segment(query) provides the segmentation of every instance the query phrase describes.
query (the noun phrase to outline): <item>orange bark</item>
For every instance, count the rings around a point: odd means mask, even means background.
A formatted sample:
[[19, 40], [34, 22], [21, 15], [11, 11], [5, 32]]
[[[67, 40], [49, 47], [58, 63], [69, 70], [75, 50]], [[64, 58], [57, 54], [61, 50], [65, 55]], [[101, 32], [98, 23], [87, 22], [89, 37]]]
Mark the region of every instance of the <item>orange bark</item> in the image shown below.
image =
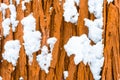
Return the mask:
[[[2, 55], [4, 51], [4, 46], [6, 42], [7, 41], [12, 40], [16, 40], [14, 39], [20, 40], [21, 46], [19, 58], [16, 66], [14, 71], [12, 64], [7, 62], [6, 60], [3, 60], [3, 62], [0, 62], [0, 76], [2, 76], [3, 80], [19, 80], [20, 77], [22, 77], [26, 80], [64, 80], [64, 77], [63, 72], [67, 70], [68, 72], [68, 76], [66, 80], [94, 80], [92, 74], [88, 65], [84, 65], [83, 62], [82, 62], [77, 65], [75, 65], [74, 60], [74, 55], [68, 57], [64, 49], [64, 46], [67, 42], [71, 36], [79, 36], [83, 34], [88, 34], [88, 30], [86, 26], [84, 24], [84, 18], [88, 18], [92, 20], [96, 19], [95, 18], [94, 15], [89, 13], [88, 8], [88, 0], [80, 0], [80, 4], [79, 7], [77, 7], [79, 14], [78, 20], [78, 24], [77, 25], [70, 23], [65, 22], [63, 16], [63, 4], [66, 0], [59, 1], [61, 0], [33, 0], [29, 3], [25, 3], [26, 9], [24, 12], [22, 9], [22, 0], [20, 0], [20, 4], [18, 5], [17, 6], [15, 0], [13, 0], [13, 4], [16, 6], [17, 14], [17, 20], [19, 20], [19, 23], [16, 29], [16, 32], [13, 33], [11, 28], [10, 30], [10, 34], [5, 38], [3, 36], [2, 21], [2, 14], [0, 11], [0, 60], [2, 60]], [[114, 2], [109, 4], [108, 6], [107, 1], [108, 0], [104, 0], [103, 15], [103, 24], [104, 22], [103, 28], [104, 31], [103, 34], [104, 43], [103, 41], [104, 47], [104, 59], [105, 57], [104, 65], [101, 72], [101, 79], [104, 80], [119, 80], [120, 78], [120, 1], [118, 0], [114, 0]], [[48, 46], [46, 42], [48, 38], [52, 37], [56, 37], [57, 38], [57, 42], [55, 44], [52, 55], [52, 59], [48, 74], [45, 73], [45, 71], [41, 70], [36, 60], [36, 56], [41, 53], [41, 51], [35, 52], [33, 55], [33, 61], [31, 65], [30, 66], [28, 62], [28, 58], [26, 55], [23, 44], [24, 43], [23, 38], [23, 27], [21, 23], [21, 20], [25, 17], [32, 13], [36, 20], [36, 30], [40, 31], [42, 34], [42, 38], [41, 47], [45, 45]], [[6, 9], [6, 16], [4, 17], [8, 18], [10, 17], [10, 13], [9, 9]], [[3, 2], [8, 5], [9, 4], [9, 0], [0, 0], [1, 4]]]

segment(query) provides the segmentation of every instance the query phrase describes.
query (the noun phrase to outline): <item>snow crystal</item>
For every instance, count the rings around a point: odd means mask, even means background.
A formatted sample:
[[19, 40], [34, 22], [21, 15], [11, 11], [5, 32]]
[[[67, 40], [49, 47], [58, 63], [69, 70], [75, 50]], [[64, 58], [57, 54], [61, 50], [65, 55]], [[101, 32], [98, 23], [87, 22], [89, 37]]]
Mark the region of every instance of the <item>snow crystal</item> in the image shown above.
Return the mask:
[[109, 3], [114, 1], [112, 0], [107, 0], [108, 4], [111, 4]]
[[75, 5], [75, 1], [76, 2], [78, 6], [79, 2], [79, 0], [66, 0], [63, 6], [64, 12], [64, 14], [63, 15], [66, 22], [77, 23], [78, 18], [79, 14], [77, 11], [77, 9]]
[[66, 80], [66, 79], [68, 76], [68, 71], [65, 71], [63, 72], [64, 76], [64, 80]]
[[47, 46], [43, 46], [41, 50], [41, 54], [38, 55], [37, 58], [38, 63], [42, 70], [45, 70], [46, 73], [50, 72], [48, 70], [50, 66], [50, 63], [52, 59], [52, 52], [55, 44], [57, 40], [55, 37], [50, 37], [52, 38], [47, 39], [47, 44], [49, 45], [50, 49], [49, 51]]
[[19, 80], [24, 80], [23, 77], [20, 77]]
[[20, 43], [18, 40], [9, 40], [11, 41], [7, 41], [5, 44], [4, 49], [5, 50], [3, 54], [2, 55], [3, 59], [8, 61], [9, 62], [13, 64], [13, 66], [16, 66], [17, 60], [19, 57], [20, 46], [21, 48]]
[[7, 18], [3, 20], [5, 21], [2, 22], [3, 34], [5, 38], [9, 33], [10, 29], [9, 25], [10, 27], [10, 20], [11, 19]]
[[10, 18], [12, 26], [13, 33], [14, 31], [15, 33], [15, 29], [17, 26], [19, 21], [16, 20], [16, 7], [15, 6], [11, 4], [10, 6], [9, 4], [9, 8], [11, 13]]
[[102, 34], [103, 30], [101, 29], [103, 25], [102, 19], [101, 18], [99, 19], [95, 19], [95, 21], [92, 21], [86, 18], [84, 19], [85, 23], [85, 26], [87, 26], [89, 31], [88, 36], [90, 39], [96, 43], [102, 40]]
[[72, 55], [73, 54], [75, 55], [74, 60], [75, 64], [78, 65], [82, 60], [85, 65], [88, 64], [90, 67], [91, 71], [93, 74], [95, 80], [101, 79], [100, 78], [100, 74], [101, 68], [103, 65], [104, 60], [103, 53], [103, 49], [104, 47], [102, 43], [102, 40], [98, 42], [98, 43], [94, 45], [90, 45], [90, 41], [84, 33], [83, 35], [79, 36], [74, 36], [69, 39], [66, 45], [64, 45], [65, 51], [66, 51], [68, 56]]
[[30, 65], [33, 59], [33, 55], [32, 54], [37, 51], [40, 50], [41, 35], [41, 33], [40, 32], [35, 30], [36, 26], [35, 19], [32, 14], [28, 15], [27, 17], [23, 18], [21, 22], [24, 28], [23, 32], [24, 32], [23, 38], [24, 40], [25, 51], [27, 55], [29, 58], [29, 59]]
[[50, 72], [48, 71], [50, 64], [50, 63], [52, 59], [52, 54], [48, 53], [48, 48], [45, 46], [43, 46], [41, 50], [41, 54], [38, 55], [37, 58], [38, 63], [42, 70], [45, 70], [46, 73]]
[[0, 75], [0, 80], [2, 80], [2, 77]]
[[92, 12], [94, 14], [96, 18], [98, 18], [102, 17], [102, 13], [103, 5], [103, 0], [88, 0], [88, 7], [90, 8], [88, 8], [91, 14]]

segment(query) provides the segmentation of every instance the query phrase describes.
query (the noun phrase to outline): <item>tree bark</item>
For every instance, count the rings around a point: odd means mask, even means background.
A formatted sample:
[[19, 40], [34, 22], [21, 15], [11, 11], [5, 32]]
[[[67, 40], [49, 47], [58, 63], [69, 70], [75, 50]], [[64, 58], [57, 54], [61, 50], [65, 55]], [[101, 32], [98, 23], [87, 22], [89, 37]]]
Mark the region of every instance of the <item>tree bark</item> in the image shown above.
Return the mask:
[[[64, 49], [64, 46], [67, 42], [70, 37], [75, 36], [79, 36], [83, 34], [87, 34], [88, 36], [88, 30], [86, 26], [84, 24], [84, 18], [88, 18], [92, 20], [96, 17], [88, 11], [88, 0], [80, 0], [80, 4], [78, 8], [79, 16], [77, 25], [67, 22], [64, 21], [63, 14], [64, 10], [63, 9], [63, 5], [65, 1], [66, 0], [33, 0], [29, 3], [25, 3], [26, 9], [24, 12], [22, 9], [22, 0], [20, 0], [20, 4], [18, 5], [17, 6], [15, 0], [13, 0], [13, 4], [16, 6], [17, 14], [17, 20], [19, 20], [19, 23], [16, 29], [16, 32], [12, 33], [12, 28], [10, 29], [10, 33], [5, 39], [3, 36], [2, 21], [3, 21], [2, 17], [2, 13], [0, 10], [0, 75], [3, 79], [4, 80], [19, 80], [20, 77], [22, 77], [26, 80], [64, 80], [64, 77], [63, 72], [67, 70], [69, 74], [66, 80], [94, 80], [92, 74], [88, 65], [84, 65], [83, 62], [82, 62], [77, 65], [75, 65], [74, 60], [74, 55], [68, 57]], [[103, 24], [104, 22], [103, 28], [104, 31], [103, 34], [104, 43], [103, 41], [104, 47], [104, 64], [102, 68], [101, 75], [101, 80], [119, 80], [120, 78], [120, 0], [114, 0], [112, 3], [108, 4], [106, 0], [104, 0], [103, 11]], [[36, 56], [41, 53], [40, 52], [40, 51], [34, 53], [33, 56], [33, 61], [31, 65], [30, 66], [28, 62], [28, 58], [26, 55], [24, 47], [22, 44], [24, 43], [23, 38], [23, 25], [21, 24], [21, 20], [29, 14], [32, 13], [36, 20], [36, 30], [40, 31], [42, 34], [42, 40], [41, 47], [45, 45], [47, 45], [47, 39], [51, 37], [55, 37], [57, 38], [57, 42], [55, 44], [52, 55], [52, 59], [48, 74], [45, 73], [45, 71], [41, 70], [36, 60]], [[16, 39], [20, 41], [21, 46], [19, 58], [16, 66], [14, 71], [13, 68], [14, 68], [11, 63], [9, 63], [5, 60], [3, 60], [2, 55], [4, 51], [4, 46], [6, 42], [7, 41], [12, 40], [16, 40]], [[10, 4], [9, 0], [0, 0], [0, 3], [4, 3], [8, 5]], [[10, 13], [9, 9], [6, 9], [6, 16], [4, 17], [8, 18], [10, 17]]]

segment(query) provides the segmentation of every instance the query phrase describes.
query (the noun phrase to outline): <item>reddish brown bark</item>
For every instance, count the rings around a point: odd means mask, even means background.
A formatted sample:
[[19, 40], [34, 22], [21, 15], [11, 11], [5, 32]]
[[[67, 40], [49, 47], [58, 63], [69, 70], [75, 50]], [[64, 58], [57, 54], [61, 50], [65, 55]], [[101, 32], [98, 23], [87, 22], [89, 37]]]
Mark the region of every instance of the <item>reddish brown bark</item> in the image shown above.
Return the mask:
[[[17, 11], [17, 20], [19, 20], [19, 23], [16, 29], [16, 33], [15, 31], [14, 34], [10, 28], [10, 33], [5, 39], [3, 36], [2, 21], [2, 14], [0, 11], [0, 60], [2, 60], [2, 55], [4, 51], [4, 46], [6, 41], [18, 39], [16, 40], [20, 40], [21, 46], [19, 58], [16, 66], [14, 71], [12, 64], [7, 62], [6, 60], [3, 60], [3, 62], [0, 62], [0, 76], [2, 76], [3, 80], [19, 80], [20, 77], [22, 77], [26, 80], [64, 80], [63, 72], [67, 70], [69, 75], [68, 76], [66, 80], [94, 80], [92, 74], [88, 65], [84, 65], [83, 62], [82, 62], [77, 65], [75, 65], [74, 60], [74, 55], [68, 57], [64, 49], [64, 46], [67, 42], [71, 36], [76, 35], [74, 36], [79, 36], [83, 34], [88, 34], [88, 30], [86, 26], [84, 24], [84, 18], [88, 18], [92, 20], [96, 19], [95, 18], [94, 15], [89, 13], [88, 8], [88, 0], [81, 0], [80, 3], [79, 7], [77, 8], [79, 13], [78, 21], [77, 25], [70, 23], [65, 22], [63, 16], [63, 4], [65, 0], [60, 1], [58, 0], [33, 0], [29, 3], [25, 4], [27, 9], [24, 12], [22, 9], [22, 0], [21, 0], [19, 5], [16, 5], [15, 0], [13, 0], [13, 4], [15, 4]], [[105, 57], [104, 65], [101, 72], [102, 80], [119, 80], [120, 78], [120, 1], [118, 0], [114, 0], [114, 2], [109, 4], [108, 6], [107, 1], [108, 0], [104, 0], [103, 17], [103, 23], [104, 23], [103, 27], [104, 33], [103, 31], [104, 47], [104, 59]], [[41, 70], [36, 60], [36, 56], [41, 53], [40, 52], [40, 51], [34, 53], [33, 56], [33, 61], [31, 65], [30, 66], [28, 62], [28, 58], [26, 55], [23, 44], [24, 43], [23, 38], [23, 27], [21, 23], [21, 20], [28, 15], [32, 13], [36, 20], [36, 30], [40, 31], [42, 34], [42, 38], [41, 47], [45, 45], [48, 46], [46, 42], [49, 37], [55, 37], [57, 38], [57, 42], [55, 44], [52, 55], [52, 59], [48, 74], [45, 73], [45, 71]], [[6, 14], [5, 18], [10, 17], [10, 13], [9, 9], [6, 9]], [[0, 2], [4, 1], [3, 2], [8, 5], [9, 4], [9, 0], [0, 0]]]

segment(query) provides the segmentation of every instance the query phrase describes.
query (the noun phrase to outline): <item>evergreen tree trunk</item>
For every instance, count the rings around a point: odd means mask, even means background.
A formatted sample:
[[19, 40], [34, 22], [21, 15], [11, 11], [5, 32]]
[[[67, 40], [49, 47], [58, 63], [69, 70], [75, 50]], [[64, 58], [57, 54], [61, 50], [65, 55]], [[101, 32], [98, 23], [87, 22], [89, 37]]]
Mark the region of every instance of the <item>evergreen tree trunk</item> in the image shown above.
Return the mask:
[[[88, 8], [88, 0], [80, 0], [80, 4], [78, 8], [79, 14], [78, 23], [77, 25], [70, 23], [65, 22], [63, 16], [63, 11], [64, 13], [63, 6], [65, 0], [33, 0], [29, 3], [26, 3], [26, 10], [24, 11], [22, 10], [22, 0], [20, 0], [21, 3], [17, 6], [15, 0], [13, 0], [13, 4], [16, 5], [17, 15], [17, 20], [19, 20], [19, 23], [16, 29], [16, 32], [13, 33], [11, 28], [10, 30], [10, 34], [5, 38], [3, 36], [2, 21], [2, 12], [0, 12], [0, 60], [3, 60], [0, 63], [0, 75], [3, 79], [4, 80], [19, 80], [20, 77], [22, 77], [26, 80], [64, 80], [63, 72], [67, 70], [69, 74], [66, 80], [94, 80], [92, 74], [88, 65], [84, 65], [82, 61], [79, 65], [75, 65], [74, 60], [74, 55], [68, 57], [64, 49], [64, 45], [66, 44], [70, 37], [75, 36], [79, 36], [83, 34], [88, 34], [88, 30], [86, 26], [84, 24], [84, 18], [88, 18], [92, 20], [95, 18], [94, 15], [89, 13]], [[120, 80], [120, 0], [114, 0], [114, 2], [108, 5], [106, 0], [104, 0], [103, 15], [104, 27], [103, 25], [104, 33], [103, 31], [104, 47], [104, 64], [102, 68], [101, 75], [101, 80]], [[39, 30], [42, 34], [42, 40], [41, 47], [48, 44], [46, 42], [49, 37], [55, 37], [57, 38], [57, 42], [55, 44], [52, 54], [52, 61], [49, 69], [49, 73], [47, 74], [46, 75], [45, 71], [41, 70], [36, 60], [36, 56], [41, 53], [39, 51], [33, 54], [33, 61], [31, 65], [30, 66], [28, 62], [28, 58], [26, 55], [23, 44], [24, 43], [23, 38], [23, 28], [21, 22], [22, 19], [30, 14], [31, 13], [32, 13], [36, 20], [36, 30]], [[21, 46], [19, 58], [16, 66], [14, 71], [12, 64], [3, 59], [2, 56], [4, 49], [5, 42], [11, 40], [16, 40], [14, 39], [20, 40]], [[10, 17], [10, 13], [9, 9], [6, 9], [6, 16], [4, 17], [8, 18]], [[10, 4], [9, 0], [0, 0], [0, 3]]]

